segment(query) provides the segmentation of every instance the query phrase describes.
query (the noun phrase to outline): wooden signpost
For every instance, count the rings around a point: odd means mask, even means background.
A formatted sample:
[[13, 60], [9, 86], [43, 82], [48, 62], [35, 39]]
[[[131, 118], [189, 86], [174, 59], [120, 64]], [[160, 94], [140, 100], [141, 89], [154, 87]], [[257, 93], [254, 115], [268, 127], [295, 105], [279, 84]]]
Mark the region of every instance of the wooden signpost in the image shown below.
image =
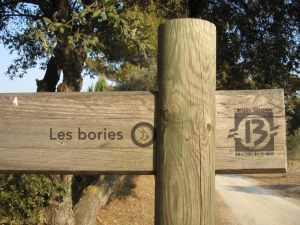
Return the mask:
[[193, 19], [180, 19], [166, 22], [159, 28], [158, 80], [159, 93], [141, 92], [68, 93], [4, 94], [0, 94], [0, 173], [11, 173], [124, 174], [156, 174], [156, 225], [207, 225], [214, 224], [214, 179], [215, 171], [219, 173], [268, 172], [285, 172], [287, 165], [286, 152], [284, 102], [282, 90], [234, 91], [215, 91], [216, 36], [214, 25], [206, 21]]
[[[152, 128], [156, 127], [155, 116], [155, 104], [156, 94], [148, 92], [103, 92], [101, 93], [46, 93], [24, 94], [0, 94], [0, 168], [1, 172], [44, 173], [90, 173], [155, 174], [156, 169], [155, 154], [156, 139], [153, 135]], [[283, 90], [260, 90], [256, 91], [216, 91], [216, 173], [271, 172], [284, 172], [286, 168], [285, 124], [283, 94]], [[201, 120], [194, 115], [190, 120], [196, 125]], [[175, 133], [172, 127], [171, 134]], [[183, 111], [188, 114], [188, 110]], [[167, 111], [165, 116], [169, 116]]]

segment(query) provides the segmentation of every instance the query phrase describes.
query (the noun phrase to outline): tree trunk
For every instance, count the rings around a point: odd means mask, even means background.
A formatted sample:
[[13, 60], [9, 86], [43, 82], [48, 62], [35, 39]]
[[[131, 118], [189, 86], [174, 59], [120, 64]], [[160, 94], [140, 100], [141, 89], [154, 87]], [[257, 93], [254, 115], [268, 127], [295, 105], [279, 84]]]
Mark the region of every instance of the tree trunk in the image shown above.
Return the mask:
[[51, 57], [47, 65], [47, 67], [45, 75], [43, 79], [41, 80], [36, 80], [37, 84], [37, 92], [55, 92], [56, 88], [56, 86], [60, 78], [60, 71], [61, 73], [57, 60], [57, 58], [53, 57]]
[[[45, 213], [46, 221], [48, 225], [75, 225], [73, 211], [71, 187], [72, 181], [72, 176], [51, 175], [50, 177], [53, 181], [53, 183], [57, 190], [57, 194], [50, 204], [50, 206], [45, 209]], [[49, 61], [47, 67], [43, 80], [37, 80], [37, 92], [55, 92], [57, 84], [59, 80], [60, 76], [60, 69], [61, 71], [59, 59], [60, 58], [52, 56]]]
[[102, 207], [105, 206], [110, 199], [112, 195], [114, 195], [119, 189], [125, 177], [126, 176], [111, 175], [107, 176], [100, 176], [99, 180], [93, 185], [88, 186], [85, 190], [82, 196], [79, 201], [75, 206], [74, 210], [76, 225], [95, 225], [96, 221], [97, 215]]
[[72, 183], [72, 177], [71, 175], [65, 176], [55, 175], [51, 175], [52, 179], [55, 186], [57, 190], [57, 193], [49, 207], [47, 207], [46, 212], [45, 211], [46, 217], [47, 225], [75, 225], [74, 215], [73, 212], [72, 195], [72, 191], [71, 187]]
[[62, 65], [64, 76], [63, 83], [60, 84], [57, 89], [60, 92], [80, 92], [82, 87], [82, 84], [83, 80], [81, 75], [83, 68], [87, 55], [82, 49], [78, 48], [74, 49], [68, 46], [66, 46], [63, 50], [63, 67]]

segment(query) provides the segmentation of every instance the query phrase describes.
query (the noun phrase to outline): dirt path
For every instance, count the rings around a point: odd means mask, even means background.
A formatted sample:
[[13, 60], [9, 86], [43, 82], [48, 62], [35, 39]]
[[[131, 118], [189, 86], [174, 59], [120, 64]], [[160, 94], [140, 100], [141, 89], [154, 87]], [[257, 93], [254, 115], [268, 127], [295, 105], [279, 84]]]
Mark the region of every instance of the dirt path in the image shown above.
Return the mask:
[[260, 186], [271, 190], [283, 197], [288, 197], [300, 205], [300, 161], [292, 160], [290, 160], [289, 163], [288, 173], [284, 174], [255, 174], [247, 175], [247, 177], [252, 178], [252, 180], [260, 185]]
[[300, 225], [300, 206], [291, 201], [287, 198], [282, 197], [268, 189], [261, 187], [246, 176], [240, 175], [216, 175], [216, 190], [225, 204], [229, 206], [229, 209], [232, 216], [236, 221], [236, 225]]
[[[239, 175], [216, 175], [216, 225], [300, 225], [300, 201], [289, 201], [297, 199], [296, 195], [300, 193], [296, 191], [291, 192], [290, 189], [298, 188], [300, 181], [294, 177], [300, 174], [297, 170], [287, 176], [279, 177], [283, 175], [263, 175], [255, 177], [251, 177]], [[154, 176], [138, 176], [137, 185], [132, 194], [126, 197], [117, 198], [106, 207], [100, 211], [97, 220], [99, 225], [154, 225]]]

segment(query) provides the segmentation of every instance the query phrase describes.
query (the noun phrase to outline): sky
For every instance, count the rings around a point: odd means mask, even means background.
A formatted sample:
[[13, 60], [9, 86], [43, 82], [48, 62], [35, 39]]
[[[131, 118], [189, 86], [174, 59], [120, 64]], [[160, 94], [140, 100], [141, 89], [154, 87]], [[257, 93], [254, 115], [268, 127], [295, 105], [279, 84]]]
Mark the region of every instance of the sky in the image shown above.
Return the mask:
[[[17, 93], [36, 92], [36, 79], [42, 79], [44, 74], [44, 71], [40, 70], [38, 67], [33, 69], [28, 70], [28, 73], [22, 78], [14, 78], [12, 81], [7, 75], [6, 77], [5, 73], [8, 67], [13, 61], [16, 57], [12, 56], [14, 55], [9, 54], [9, 50], [3, 47], [3, 45], [0, 45], [0, 93]], [[84, 77], [83, 86], [82, 91], [87, 91], [88, 87], [92, 84], [95, 84], [97, 81], [97, 77], [96, 79], [92, 79], [88, 77]]]

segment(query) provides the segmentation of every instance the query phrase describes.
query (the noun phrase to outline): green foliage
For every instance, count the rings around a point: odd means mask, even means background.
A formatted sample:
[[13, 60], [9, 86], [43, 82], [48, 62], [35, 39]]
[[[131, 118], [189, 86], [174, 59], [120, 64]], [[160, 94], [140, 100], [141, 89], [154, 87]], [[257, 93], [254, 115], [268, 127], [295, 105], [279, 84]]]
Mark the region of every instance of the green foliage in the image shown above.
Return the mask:
[[[140, 4], [137, 4], [132, 1], [126, 1], [122, 12], [125, 19], [126, 17], [133, 29], [129, 30], [125, 28], [122, 32], [125, 34], [130, 33], [137, 38], [139, 49], [134, 48], [133, 42], [117, 39], [117, 34], [112, 33], [109, 39], [106, 39], [104, 43], [103, 53], [103, 57], [90, 57], [85, 61], [90, 73], [104, 76], [116, 82], [120, 79], [118, 71], [123, 68], [127, 64], [139, 65], [142, 67], [149, 67], [151, 63], [155, 63], [155, 59], [157, 52], [157, 29], [160, 23], [161, 23], [165, 20], [159, 13], [157, 5], [152, 1], [144, 2]], [[145, 51], [141, 51], [141, 49], [148, 49]], [[104, 28], [110, 30], [110, 27]], [[117, 48], [113, 49], [115, 45]], [[111, 54], [106, 54], [108, 52]]]
[[108, 85], [106, 78], [102, 76], [100, 76], [97, 82], [94, 87], [93, 85], [88, 88], [88, 92], [99, 92], [106, 91], [110, 91], [114, 88], [112, 86]]
[[[214, 0], [210, 1], [202, 0], [176, 0], [168, 1], [160, 0], [161, 5], [160, 9], [167, 18], [174, 18], [178, 17], [178, 13], [183, 17], [189, 15], [210, 21], [216, 25], [217, 31], [217, 85], [218, 89], [258, 89], [283, 88], [287, 99], [287, 113], [294, 108], [292, 99], [296, 92], [300, 90], [300, 44], [299, 40], [300, 30], [300, 8], [299, 1], [294, 0], [288, 1], [281, 0], [271, 1], [259, 1], [228, 0], [222, 1]], [[173, 8], [177, 13], [168, 9]], [[188, 12], [181, 9], [188, 9]]]
[[107, 86], [107, 83], [105, 78], [101, 76], [95, 86], [94, 92], [99, 92], [104, 91]]
[[[43, 17], [43, 19], [37, 23], [35, 27], [31, 27], [32, 32], [28, 35], [39, 42], [46, 52], [53, 52], [57, 45], [58, 44], [65, 44], [65, 39], [60, 35], [67, 34], [67, 43], [74, 48], [78, 47], [78, 45], [83, 45], [84, 51], [87, 52], [95, 47], [101, 49], [103, 43], [98, 39], [98, 31], [88, 32], [85, 30], [91, 27], [95, 29], [102, 23], [108, 23], [115, 27], [119, 27], [122, 32], [123, 30], [124, 38], [128, 38], [129, 42], [136, 39], [129, 33], [130, 31], [129, 21], [123, 15], [118, 13], [118, 8], [117, 1], [113, 1], [95, 1], [88, 5], [86, 5], [79, 1], [79, 6], [74, 6], [71, 18], [67, 20], [59, 18], [58, 12], [53, 13], [52, 18]], [[93, 26], [92, 23], [96, 23]]]
[[[149, 35], [149, 27], [144, 18], [137, 8], [128, 8], [124, 2], [115, 0], [87, 1], [88, 0], [77, 1], [73, 0], [69, 1], [64, 0], [51, 3], [45, 0], [41, 1], [18, 1], [18, 3], [8, 1], [0, 4], [0, 39], [4, 45], [8, 47], [11, 51], [16, 51], [20, 57], [16, 59], [12, 65], [8, 68], [7, 73], [11, 78], [18, 76], [23, 76], [29, 68], [36, 66], [38, 61], [47, 59], [51, 56], [55, 56], [59, 62], [59, 66], [64, 70], [71, 69], [66, 67], [66, 60], [75, 60], [74, 57], [66, 58], [67, 54], [72, 50], [78, 54], [79, 63], [85, 65], [85, 71], [91, 75], [95, 75], [91, 62], [101, 62], [105, 64], [123, 63], [125, 57], [130, 58], [133, 62], [142, 61], [146, 63], [154, 48], [152, 45], [153, 41]], [[12, 29], [15, 22], [18, 29]], [[87, 58], [88, 62], [83, 64]], [[79, 74], [83, 71], [80, 68]]]
[[152, 64], [147, 68], [127, 63], [118, 71], [117, 76], [120, 78], [115, 88], [115, 90], [122, 91], [155, 91], [157, 90], [156, 79], [156, 68], [157, 67]]
[[297, 31], [294, 26], [293, 21], [289, 12], [291, 5], [284, 1], [277, 1], [273, 2], [263, 1], [248, 4], [243, 1], [236, 0], [234, 1], [225, 1], [221, 3], [209, 5], [202, 13], [209, 20], [215, 23], [218, 31], [218, 48], [217, 52], [218, 56], [217, 74], [218, 86], [219, 89], [254, 89], [285, 88], [287, 98], [296, 92], [300, 87], [296, 82], [299, 78], [295, 73], [300, 73], [298, 65], [299, 59], [295, 58], [298, 49], [299, 49], [297, 41], [292, 34]]
[[300, 129], [300, 97], [296, 96], [293, 97], [295, 98], [290, 98], [290, 102], [291, 101], [288, 105], [288, 106], [292, 107], [292, 108], [288, 110], [287, 116], [288, 122], [288, 130], [289, 134], [294, 134], [295, 130]]
[[294, 134], [292, 134], [288, 135], [287, 140], [288, 158], [291, 159], [296, 160], [300, 160], [300, 129], [296, 129], [298, 130], [294, 131]]
[[26, 224], [30, 225], [41, 224], [43, 221], [43, 213], [42, 209], [49, 204], [50, 200], [54, 193], [54, 189], [52, 183], [50, 179], [44, 176], [30, 175], [0, 175], [0, 221], [6, 224]]

